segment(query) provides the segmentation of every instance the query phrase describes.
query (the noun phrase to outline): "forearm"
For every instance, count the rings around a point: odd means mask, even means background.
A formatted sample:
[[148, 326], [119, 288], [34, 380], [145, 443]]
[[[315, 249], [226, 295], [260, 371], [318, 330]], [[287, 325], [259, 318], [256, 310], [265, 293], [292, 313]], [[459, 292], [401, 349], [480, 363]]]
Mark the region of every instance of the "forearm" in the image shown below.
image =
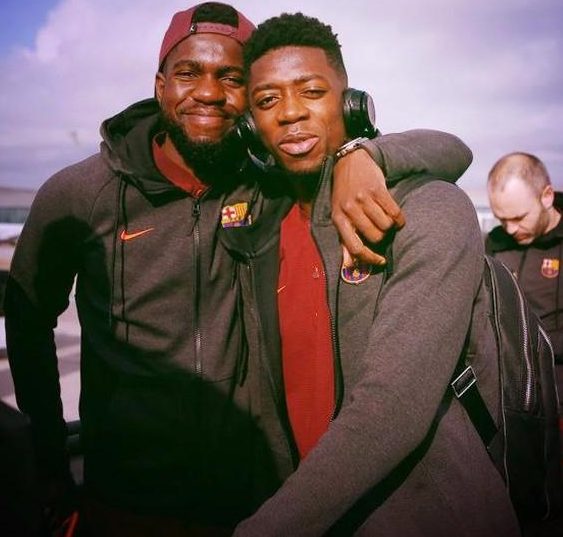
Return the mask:
[[365, 143], [364, 147], [375, 161], [382, 169], [388, 183], [392, 183], [413, 174], [426, 173], [453, 182], [457, 181], [470, 165], [472, 161], [472, 151], [458, 137], [441, 131], [422, 129], [417, 129], [399, 133], [380, 136]]
[[66, 196], [68, 189], [48, 181], [38, 192], [23, 230], [18, 240], [12, 261], [10, 275], [7, 284], [5, 300], [7, 350], [19, 408], [30, 417], [39, 470], [46, 477], [67, 471], [65, 451], [66, 427], [63, 418], [54, 330], [59, 315], [66, 309], [76, 270], [76, 243], [72, 238], [75, 230], [74, 221], [68, 213], [70, 203]]
[[413, 130], [402, 133], [379, 136], [362, 144], [363, 149], [353, 151], [335, 162], [332, 201], [332, 218], [344, 245], [352, 257], [368, 264], [378, 265], [385, 262], [384, 258], [371, 250], [369, 244], [381, 241], [386, 232], [393, 227], [400, 228], [404, 223], [404, 217], [395, 201], [388, 191], [388, 187], [400, 180], [408, 180], [413, 174], [426, 173], [454, 183], [465, 171], [472, 160], [471, 150], [458, 138], [446, 133], [430, 130]]
[[31, 303], [20, 285], [11, 277], [7, 284], [5, 300], [5, 321], [8, 357], [15, 388], [16, 399], [19, 409], [30, 417], [38, 470], [43, 477], [47, 477], [64, 474], [68, 469], [65, 451], [66, 429], [63, 417], [63, 411], [60, 396], [59, 380], [53, 328]]

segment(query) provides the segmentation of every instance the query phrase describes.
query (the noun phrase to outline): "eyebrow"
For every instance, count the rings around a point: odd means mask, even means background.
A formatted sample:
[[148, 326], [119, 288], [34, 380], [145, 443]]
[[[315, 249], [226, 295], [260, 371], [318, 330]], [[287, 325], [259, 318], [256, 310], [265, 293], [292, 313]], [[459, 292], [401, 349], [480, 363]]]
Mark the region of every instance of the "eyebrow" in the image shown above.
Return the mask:
[[509, 220], [518, 220], [522, 219], [529, 214], [529, 211], [522, 213], [518, 213], [518, 214], [506, 217], [507, 216], [499, 216], [498, 219], [502, 221]]
[[221, 76], [231, 73], [236, 73], [243, 77], [244, 73], [243, 68], [238, 66], [233, 66], [227, 65], [225, 66], [221, 66], [217, 69], [217, 73], [220, 77]]
[[[318, 79], [326, 81], [325, 77], [319, 74], [311, 74], [309, 75], [305, 75], [301, 77], [297, 78], [292, 81], [293, 83], [302, 84], [308, 82], [312, 80]], [[272, 82], [264, 82], [266, 83], [259, 84], [252, 89], [252, 94], [261, 91], [278, 88], [279, 84]]]
[[[192, 60], [183, 59], [179, 60], [173, 64], [172, 69], [176, 69], [180, 67], [187, 67], [196, 71], [201, 72], [205, 70], [204, 64], [198, 61]], [[216, 70], [217, 74], [221, 76], [227, 73], [234, 72], [240, 73], [242, 76], [243, 70], [242, 66], [234, 65], [220, 65]]]

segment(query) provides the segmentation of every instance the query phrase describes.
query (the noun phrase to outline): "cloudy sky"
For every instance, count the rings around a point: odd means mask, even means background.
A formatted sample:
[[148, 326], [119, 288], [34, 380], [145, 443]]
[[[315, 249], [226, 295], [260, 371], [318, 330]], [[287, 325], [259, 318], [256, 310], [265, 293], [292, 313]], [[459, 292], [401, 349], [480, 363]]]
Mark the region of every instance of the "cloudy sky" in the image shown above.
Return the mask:
[[[563, 0], [312, 0], [268, 2], [261, 0], [235, 0], [231, 3], [256, 23], [284, 11], [302, 11], [331, 24], [340, 37], [352, 86], [370, 91], [375, 100], [380, 128], [386, 133], [421, 127], [445, 130], [460, 136], [474, 150], [474, 162], [460, 183], [478, 204], [485, 200], [483, 187], [488, 170], [500, 155], [517, 149], [534, 153], [544, 160], [557, 187], [563, 187]], [[160, 41], [173, 12], [191, 5], [183, 0], [2, 0], [0, 7], [0, 67], [3, 82], [0, 91], [0, 185], [35, 188], [58, 169], [97, 150], [99, 122], [136, 100], [151, 96]]]

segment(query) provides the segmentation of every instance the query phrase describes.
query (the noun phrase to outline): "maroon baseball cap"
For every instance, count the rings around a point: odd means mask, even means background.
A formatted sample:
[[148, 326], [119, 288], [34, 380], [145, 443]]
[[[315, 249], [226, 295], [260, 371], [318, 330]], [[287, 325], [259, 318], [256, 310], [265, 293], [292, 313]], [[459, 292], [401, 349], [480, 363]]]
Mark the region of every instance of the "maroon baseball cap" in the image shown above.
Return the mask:
[[228, 36], [238, 41], [239, 43], [244, 44], [255, 29], [255, 25], [237, 10], [238, 18], [238, 27], [234, 27], [229, 25], [215, 22], [198, 22], [192, 23], [194, 12], [203, 4], [199, 4], [186, 10], [175, 13], [172, 19], [169, 27], [164, 36], [159, 56], [159, 67], [162, 66], [163, 61], [169, 53], [178, 43], [192, 34], [207, 33], [214, 33]]

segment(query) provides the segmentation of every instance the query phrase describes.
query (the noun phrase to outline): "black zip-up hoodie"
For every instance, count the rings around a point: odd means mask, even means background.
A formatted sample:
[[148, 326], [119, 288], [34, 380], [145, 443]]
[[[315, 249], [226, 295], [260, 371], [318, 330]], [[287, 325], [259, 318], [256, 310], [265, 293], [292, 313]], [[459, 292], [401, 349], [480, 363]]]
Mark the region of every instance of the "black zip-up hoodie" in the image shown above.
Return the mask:
[[[213, 188], [197, 200], [164, 179], [153, 163], [151, 144], [158, 127], [157, 104], [151, 99], [131, 107], [103, 123], [101, 152], [56, 174], [39, 191], [16, 249], [6, 296], [6, 318], [10, 359], [19, 407], [31, 416], [41, 457], [40, 466], [46, 475], [64, 471], [67, 465], [63, 454], [64, 430], [59, 397], [53, 331], [58, 316], [66, 308], [75, 276], [77, 305], [81, 326], [81, 435], [85, 456], [85, 482], [88, 488], [109, 502], [144, 511], [179, 513], [195, 520], [219, 522], [238, 519], [249, 510], [249, 468], [255, 458], [253, 447], [260, 441], [249, 414], [244, 342], [238, 311], [234, 264], [215, 237], [226, 195]], [[243, 186], [231, 194], [238, 201], [246, 200]], [[233, 176], [244, 179], [233, 162]]]
[[[488, 235], [486, 241], [486, 251], [501, 260], [509, 267], [516, 277], [532, 307], [543, 323], [553, 344], [556, 361], [563, 364], [563, 289], [561, 267], [563, 259], [563, 218], [557, 226], [548, 233], [537, 238], [530, 245], [520, 245], [500, 226], [495, 227]], [[563, 193], [557, 191], [554, 205], [559, 212], [563, 212]], [[558, 264], [557, 269], [554, 265], [554, 261]]]

